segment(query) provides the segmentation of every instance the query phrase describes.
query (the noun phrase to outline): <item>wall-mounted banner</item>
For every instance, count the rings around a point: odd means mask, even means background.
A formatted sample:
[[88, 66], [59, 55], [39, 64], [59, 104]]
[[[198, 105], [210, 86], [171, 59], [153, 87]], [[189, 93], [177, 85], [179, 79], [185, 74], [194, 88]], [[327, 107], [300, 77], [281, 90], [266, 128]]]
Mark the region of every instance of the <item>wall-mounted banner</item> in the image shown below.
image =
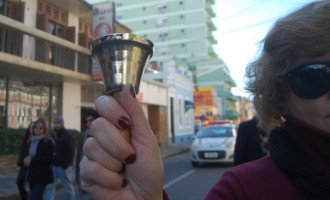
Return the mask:
[[[93, 7], [93, 17], [92, 21], [93, 27], [93, 39], [95, 39], [102, 36], [116, 32], [115, 31], [115, 6], [113, 2], [104, 2], [102, 3], [94, 4]], [[92, 64], [92, 80], [94, 81], [98, 81], [102, 80], [102, 73], [101, 68], [97, 62], [93, 59]]]
[[194, 109], [194, 103], [188, 100], [185, 100], [184, 103], [184, 108], [185, 112], [188, 112], [189, 109]]

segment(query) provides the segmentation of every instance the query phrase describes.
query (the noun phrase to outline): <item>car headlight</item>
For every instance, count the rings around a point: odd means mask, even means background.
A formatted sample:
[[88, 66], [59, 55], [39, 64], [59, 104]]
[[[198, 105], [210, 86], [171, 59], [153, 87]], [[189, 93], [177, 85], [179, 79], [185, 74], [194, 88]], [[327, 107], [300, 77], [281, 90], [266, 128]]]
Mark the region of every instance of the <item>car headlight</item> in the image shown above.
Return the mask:
[[232, 140], [228, 140], [230, 141], [226, 142], [226, 147], [229, 148], [234, 147], [235, 142]]

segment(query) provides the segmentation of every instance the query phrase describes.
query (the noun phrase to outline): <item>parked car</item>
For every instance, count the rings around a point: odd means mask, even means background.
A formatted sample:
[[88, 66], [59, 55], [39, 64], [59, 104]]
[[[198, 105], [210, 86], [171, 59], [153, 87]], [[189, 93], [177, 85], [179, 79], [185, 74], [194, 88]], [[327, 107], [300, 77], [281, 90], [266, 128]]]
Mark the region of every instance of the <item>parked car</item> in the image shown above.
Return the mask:
[[203, 124], [203, 125], [197, 133], [193, 142], [191, 146], [191, 163], [193, 167], [197, 167], [201, 163], [233, 163], [233, 159], [236, 139], [237, 130], [235, 125], [227, 121], [218, 121], [220, 122], [215, 122]]

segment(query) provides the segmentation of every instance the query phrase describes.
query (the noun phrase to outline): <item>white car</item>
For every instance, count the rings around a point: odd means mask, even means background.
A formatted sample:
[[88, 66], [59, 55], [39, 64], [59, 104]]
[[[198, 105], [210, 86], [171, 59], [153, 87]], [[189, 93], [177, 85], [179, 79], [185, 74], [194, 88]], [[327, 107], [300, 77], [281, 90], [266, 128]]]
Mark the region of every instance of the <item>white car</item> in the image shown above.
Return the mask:
[[197, 167], [201, 163], [233, 163], [233, 159], [236, 139], [236, 125], [229, 123], [222, 123], [218, 124], [214, 123], [209, 125], [203, 126], [201, 128], [198, 132], [191, 146], [191, 162], [193, 167]]

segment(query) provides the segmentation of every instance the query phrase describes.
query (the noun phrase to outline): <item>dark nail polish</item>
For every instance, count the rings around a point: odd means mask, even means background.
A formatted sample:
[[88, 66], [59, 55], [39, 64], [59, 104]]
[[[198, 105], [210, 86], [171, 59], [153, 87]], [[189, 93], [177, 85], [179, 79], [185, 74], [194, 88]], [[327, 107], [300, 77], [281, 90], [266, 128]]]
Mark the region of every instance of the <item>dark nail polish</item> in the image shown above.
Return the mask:
[[130, 92], [134, 99], [135, 97], [136, 99], [136, 93], [134, 88], [133, 85], [131, 85], [130, 90]]
[[127, 164], [131, 164], [135, 162], [136, 158], [136, 155], [134, 154], [132, 154], [128, 156], [125, 160], [125, 161]]
[[127, 185], [127, 181], [128, 180], [124, 179], [123, 178], [122, 187], [125, 187]]
[[130, 126], [130, 120], [127, 118], [123, 116], [119, 118], [118, 122], [119, 126], [123, 129], [128, 129]]

